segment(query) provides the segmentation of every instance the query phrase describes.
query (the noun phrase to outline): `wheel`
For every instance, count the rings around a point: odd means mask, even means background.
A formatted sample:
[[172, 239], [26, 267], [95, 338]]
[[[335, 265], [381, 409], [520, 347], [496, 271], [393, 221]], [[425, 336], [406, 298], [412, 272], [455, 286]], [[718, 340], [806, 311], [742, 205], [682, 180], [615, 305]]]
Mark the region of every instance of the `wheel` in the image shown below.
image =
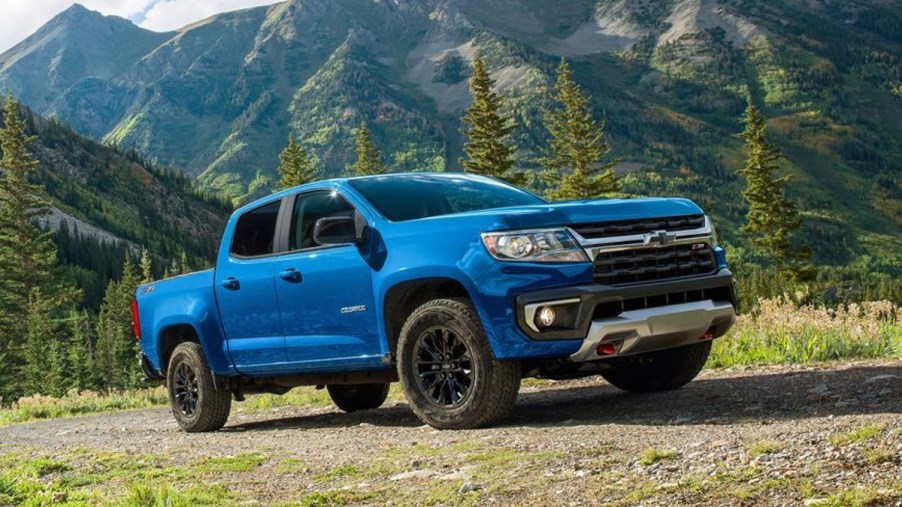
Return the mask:
[[327, 385], [327, 389], [332, 400], [338, 408], [346, 412], [352, 412], [360, 410], [375, 409], [381, 406], [387, 398], [390, 386], [390, 383], [378, 383], [374, 384], [336, 385]]
[[170, 359], [167, 374], [167, 385], [171, 408], [176, 420], [181, 428], [187, 432], [205, 432], [218, 430], [223, 427], [228, 418], [231, 405], [231, 392], [215, 389], [212, 374], [206, 362], [201, 346], [196, 343], [187, 342], [177, 345]]
[[617, 362], [612, 369], [605, 371], [601, 374], [609, 383], [623, 390], [633, 392], [652, 392], [669, 390], [678, 388], [686, 384], [695, 378], [704, 366], [711, 349], [711, 341], [706, 341], [692, 345], [623, 358]]
[[506, 416], [514, 406], [519, 388], [521, 373], [519, 363], [512, 361], [499, 361], [494, 358], [476, 312], [467, 299], [436, 299], [423, 304], [410, 315], [401, 330], [397, 351], [399, 379], [411, 408], [423, 422], [437, 429], [467, 429], [488, 425]]

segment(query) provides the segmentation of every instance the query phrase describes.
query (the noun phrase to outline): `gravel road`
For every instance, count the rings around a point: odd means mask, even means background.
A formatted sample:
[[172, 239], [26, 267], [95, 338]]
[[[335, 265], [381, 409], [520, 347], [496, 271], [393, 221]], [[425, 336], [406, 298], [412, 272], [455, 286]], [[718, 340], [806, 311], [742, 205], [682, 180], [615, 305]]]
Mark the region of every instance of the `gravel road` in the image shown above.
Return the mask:
[[902, 361], [867, 361], [806, 367], [786, 366], [704, 371], [696, 381], [675, 392], [641, 395], [622, 393], [600, 379], [557, 382], [522, 388], [514, 415], [498, 427], [466, 431], [437, 431], [421, 424], [403, 402], [391, 402], [377, 410], [345, 415], [333, 408], [286, 408], [244, 415], [237, 403], [226, 429], [212, 434], [186, 434], [178, 431], [167, 408], [159, 408], [0, 427], [0, 451], [62, 456], [77, 450], [164, 456], [167, 463], [188, 466], [206, 458], [258, 453], [266, 458], [251, 470], [209, 476], [252, 504], [303, 500], [312, 493], [336, 492], [335, 502], [374, 504], [440, 503], [560, 505], [613, 504], [802, 505], [862, 503], [902, 506]]

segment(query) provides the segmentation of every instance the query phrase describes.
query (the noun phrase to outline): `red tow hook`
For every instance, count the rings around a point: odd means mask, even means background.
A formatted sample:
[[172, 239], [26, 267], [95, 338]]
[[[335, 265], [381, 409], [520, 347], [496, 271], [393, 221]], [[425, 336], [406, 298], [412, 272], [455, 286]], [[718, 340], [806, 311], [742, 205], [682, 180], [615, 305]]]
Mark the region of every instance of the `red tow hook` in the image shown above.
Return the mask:
[[614, 355], [618, 352], [616, 346], [612, 343], [602, 343], [597, 346], [596, 351], [599, 356], [607, 356]]

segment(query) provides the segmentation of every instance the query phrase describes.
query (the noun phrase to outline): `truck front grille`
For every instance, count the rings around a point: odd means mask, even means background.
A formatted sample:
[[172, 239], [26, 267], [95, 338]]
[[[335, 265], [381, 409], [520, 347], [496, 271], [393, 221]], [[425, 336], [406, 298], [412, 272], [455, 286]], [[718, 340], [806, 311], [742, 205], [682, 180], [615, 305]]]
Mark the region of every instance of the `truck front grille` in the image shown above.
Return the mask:
[[708, 243], [694, 243], [655, 248], [644, 248], [607, 252], [601, 252], [596, 256], [594, 266], [594, 282], [608, 285], [614, 285], [652, 281], [712, 273], [716, 268], [716, 262], [713, 250]]
[[622, 236], [639, 235], [664, 230], [671, 232], [699, 229], [705, 226], [705, 215], [691, 215], [678, 217], [647, 219], [574, 225], [570, 228], [586, 239], [598, 239]]

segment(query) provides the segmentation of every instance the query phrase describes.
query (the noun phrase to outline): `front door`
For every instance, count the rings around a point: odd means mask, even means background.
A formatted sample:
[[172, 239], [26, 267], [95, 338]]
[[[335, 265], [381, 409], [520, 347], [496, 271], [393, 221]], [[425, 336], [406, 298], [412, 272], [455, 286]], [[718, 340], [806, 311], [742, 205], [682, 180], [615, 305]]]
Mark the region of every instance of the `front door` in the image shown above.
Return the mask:
[[215, 275], [215, 289], [222, 322], [228, 342], [229, 352], [239, 372], [276, 372], [285, 369], [284, 334], [282, 328], [273, 274], [274, 264], [274, 243], [281, 200], [247, 211], [237, 220], [229, 252], [220, 254]]
[[297, 195], [289, 224], [287, 253], [279, 257], [274, 269], [276, 287], [285, 339], [287, 361], [293, 364], [293, 370], [306, 371], [371, 368], [382, 364], [372, 283], [372, 271], [361, 255], [356, 245], [319, 246], [312, 238], [316, 220], [327, 217], [354, 216], [354, 207], [336, 191], [311, 191]]

